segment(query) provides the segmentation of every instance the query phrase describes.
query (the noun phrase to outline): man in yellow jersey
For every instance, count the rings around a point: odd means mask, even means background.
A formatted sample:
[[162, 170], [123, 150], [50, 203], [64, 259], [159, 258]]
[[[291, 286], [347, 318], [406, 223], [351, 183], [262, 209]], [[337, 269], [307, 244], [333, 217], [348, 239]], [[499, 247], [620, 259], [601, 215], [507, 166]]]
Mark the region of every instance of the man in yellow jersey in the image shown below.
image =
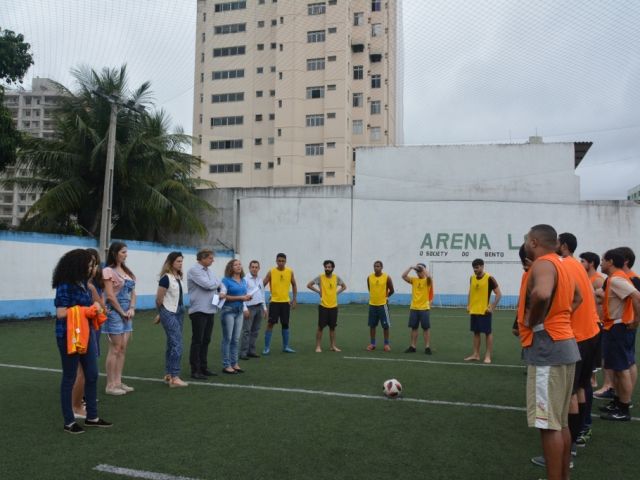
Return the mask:
[[336, 345], [336, 337], [335, 330], [337, 325], [338, 309], [338, 295], [344, 291], [347, 287], [340, 277], [334, 274], [335, 264], [332, 260], [326, 260], [323, 262], [324, 270], [324, 274], [318, 276], [308, 283], [306, 287], [320, 295], [320, 303], [318, 307], [318, 328], [316, 334], [316, 353], [322, 353], [321, 345], [323, 333], [323, 329], [327, 326], [329, 327], [330, 350], [336, 352], [342, 351]]
[[376, 349], [376, 328], [379, 322], [383, 328], [384, 342], [384, 351], [388, 353], [391, 349], [389, 341], [389, 335], [390, 319], [388, 305], [388, 298], [395, 292], [391, 278], [387, 274], [382, 272], [383, 264], [380, 260], [374, 262], [374, 273], [370, 274], [367, 279], [367, 285], [370, 296], [369, 305], [368, 324], [370, 328], [370, 343], [367, 347], [368, 352]]
[[[474, 333], [473, 342], [473, 353], [464, 359], [466, 361], [480, 361], [481, 333], [485, 334], [486, 351], [485, 352], [484, 363], [490, 364], [493, 346], [492, 325], [492, 312], [498, 304], [501, 298], [501, 292], [497, 282], [493, 277], [484, 271], [484, 261], [480, 258], [473, 260], [472, 265], [474, 273], [470, 278], [470, 283], [467, 309], [470, 314], [470, 330]], [[495, 294], [493, 303], [490, 302], [492, 292]]]
[[[265, 346], [263, 351], [263, 355], [269, 355], [273, 327], [280, 321], [282, 328], [282, 341], [284, 353], [296, 353], [289, 345], [290, 333], [289, 329], [290, 309], [296, 307], [297, 303], [297, 286], [292, 269], [286, 266], [286, 255], [283, 253], [278, 253], [276, 257], [276, 266], [268, 272], [263, 281], [264, 286], [270, 285], [271, 297], [268, 312], [268, 320], [267, 329], [265, 333]], [[289, 296], [290, 287], [293, 295], [291, 300]]]
[[[418, 263], [417, 265], [409, 267], [402, 275], [403, 280], [412, 285], [412, 298], [410, 306], [410, 312], [408, 325], [411, 330], [410, 335], [410, 345], [405, 351], [405, 353], [415, 353], [416, 349], [419, 325], [422, 327], [425, 350], [425, 354], [429, 355], [433, 354], [430, 347], [430, 302], [433, 297], [433, 283], [431, 275], [428, 271], [426, 265], [422, 263]], [[408, 275], [411, 270], [415, 270], [417, 277]]]

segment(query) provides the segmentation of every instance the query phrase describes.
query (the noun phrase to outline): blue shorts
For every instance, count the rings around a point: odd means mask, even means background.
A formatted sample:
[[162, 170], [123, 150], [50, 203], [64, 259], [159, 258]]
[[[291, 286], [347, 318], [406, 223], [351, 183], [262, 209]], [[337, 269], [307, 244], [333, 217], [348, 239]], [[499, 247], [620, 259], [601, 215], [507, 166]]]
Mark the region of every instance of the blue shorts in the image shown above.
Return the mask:
[[635, 362], [635, 358], [633, 358], [633, 353], [629, 347], [629, 341], [627, 335], [628, 330], [625, 324], [614, 324], [610, 330], [603, 331], [604, 368], [616, 371], [623, 371], [629, 369]]
[[632, 364], [635, 364], [635, 359], [636, 347], [635, 349], [637, 329], [626, 329], [626, 340], [625, 345], [630, 357]]
[[492, 334], [492, 313], [487, 313], [483, 315], [475, 314], [471, 314], [470, 319], [470, 330], [475, 333]]
[[107, 318], [106, 322], [102, 326], [101, 333], [110, 334], [114, 334], [114, 335], [127, 333], [133, 331], [132, 324], [133, 320], [124, 321], [117, 311], [110, 309], [107, 313]]
[[377, 327], [379, 322], [384, 330], [388, 329], [390, 325], [390, 319], [388, 305], [383, 305], [379, 306], [369, 305], [368, 324], [371, 328]]
[[425, 330], [430, 329], [430, 310], [418, 310], [410, 309], [409, 321], [408, 325], [412, 330], [417, 330], [420, 325], [424, 331]]

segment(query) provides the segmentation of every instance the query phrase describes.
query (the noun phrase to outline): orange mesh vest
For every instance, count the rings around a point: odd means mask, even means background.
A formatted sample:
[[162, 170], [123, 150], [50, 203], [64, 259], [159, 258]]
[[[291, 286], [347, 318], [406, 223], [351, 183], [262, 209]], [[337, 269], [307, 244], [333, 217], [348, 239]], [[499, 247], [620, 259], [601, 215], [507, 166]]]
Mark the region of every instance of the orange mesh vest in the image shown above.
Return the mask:
[[[547, 254], [538, 258], [534, 263], [542, 261], [549, 261], [554, 265], [557, 275], [555, 291], [549, 310], [543, 322], [543, 327], [554, 341], [566, 340], [574, 337], [570, 318], [575, 286], [575, 284], [564, 266], [562, 259], [555, 254]], [[524, 304], [523, 307], [522, 319], [519, 312], [518, 319], [519, 323], [522, 322], [519, 330], [522, 347], [526, 347], [530, 346], [533, 340], [533, 330], [529, 327], [524, 325]], [[526, 296], [526, 283], [524, 290]]]
[[[605, 330], [610, 330], [614, 323], [617, 319], [611, 318], [609, 311], [609, 300], [611, 285], [611, 280], [615, 277], [620, 277], [631, 283], [628, 276], [621, 270], [619, 270], [609, 276], [604, 292], [604, 298], [602, 306], [604, 315], [604, 319], [603, 322]], [[629, 296], [624, 300], [624, 305], [622, 314], [622, 318], [623, 323], [632, 323], [634, 319], [633, 305]]]
[[598, 324], [599, 320], [593, 288], [585, 270], [581, 263], [573, 257], [567, 257], [563, 259], [563, 265], [574, 280], [580, 290], [583, 300], [576, 310], [571, 313], [571, 324], [577, 343], [591, 338], [599, 333], [599, 329]]

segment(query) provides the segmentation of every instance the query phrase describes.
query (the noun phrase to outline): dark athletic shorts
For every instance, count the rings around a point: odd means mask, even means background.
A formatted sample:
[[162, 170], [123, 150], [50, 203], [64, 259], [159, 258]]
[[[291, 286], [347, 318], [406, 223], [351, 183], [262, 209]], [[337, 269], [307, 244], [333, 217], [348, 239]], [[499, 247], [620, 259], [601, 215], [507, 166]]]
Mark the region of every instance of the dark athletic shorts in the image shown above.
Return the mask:
[[628, 348], [627, 328], [625, 324], [614, 324], [610, 330], [605, 330], [603, 334], [604, 336], [603, 348], [604, 356], [604, 368], [616, 371], [623, 371], [628, 369], [635, 363], [635, 359], [630, 358], [631, 354]]
[[383, 305], [379, 306], [369, 305], [368, 324], [371, 328], [377, 327], [378, 323], [381, 324], [383, 329], [388, 329], [390, 324], [390, 319], [388, 305]]
[[425, 330], [430, 329], [430, 310], [417, 310], [411, 309], [410, 312], [408, 327], [416, 331], [420, 325], [424, 331]]
[[288, 327], [289, 323], [290, 313], [290, 302], [272, 302], [269, 304], [268, 315], [268, 324], [277, 324], [279, 320], [283, 327]]
[[470, 314], [470, 330], [475, 333], [479, 333], [492, 334], [492, 313], [487, 313], [483, 315], [475, 314]]
[[337, 325], [338, 307], [330, 308], [324, 307], [320, 305], [318, 307], [318, 328], [323, 329], [327, 326], [329, 326], [330, 330], [334, 330]]
[[581, 358], [576, 364], [573, 388], [573, 393], [576, 393], [579, 388], [588, 389], [589, 385], [590, 385], [592, 372], [595, 365], [596, 355], [600, 341], [600, 333], [591, 338], [577, 343]]

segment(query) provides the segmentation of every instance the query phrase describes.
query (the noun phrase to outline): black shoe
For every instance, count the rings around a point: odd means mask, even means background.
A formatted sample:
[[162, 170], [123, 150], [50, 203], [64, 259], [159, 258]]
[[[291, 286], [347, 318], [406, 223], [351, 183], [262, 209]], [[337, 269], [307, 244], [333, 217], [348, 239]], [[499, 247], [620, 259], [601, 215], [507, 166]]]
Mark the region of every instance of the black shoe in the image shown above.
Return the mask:
[[218, 374], [207, 369], [206, 369], [201, 373], [204, 375], [208, 377], [213, 376], [217, 376]]
[[85, 433], [85, 430], [79, 425], [75, 422], [71, 423], [73, 424], [67, 426], [66, 424], [64, 427], [64, 431], [71, 434], [80, 434]]
[[619, 410], [614, 411], [604, 414], [603, 414], [599, 417], [603, 420], [616, 421], [630, 421], [631, 419], [629, 412], [624, 413]]
[[416, 348], [411, 346], [410, 346], [403, 352], [406, 353], [414, 353], [416, 352]]
[[432, 355], [432, 351], [430, 347], [426, 347], [425, 350], [425, 354], [428, 355]]
[[610, 413], [618, 410], [618, 406], [616, 401], [612, 400], [607, 405], [600, 407], [599, 406], [599, 411], [603, 412], [604, 413]]
[[207, 378], [207, 376], [203, 374], [198, 372], [195, 372], [191, 374], [191, 378], [198, 380], [206, 380]]
[[260, 355], [259, 355], [255, 353], [249, 353], [247, 356], [250, 358], [260, 358]]
[[243, 355], [238, 357], [240, 358], [238, 359], [243, 360], [249, 360], [249, 356], [245, 355]]
[[112, 427], [112, 423], [106, 421], [100, 418], [96, 419], [98, 420], [85, 420], [84, 424], [86, 428], [87, 427], [98, 427], [105, 428]]

